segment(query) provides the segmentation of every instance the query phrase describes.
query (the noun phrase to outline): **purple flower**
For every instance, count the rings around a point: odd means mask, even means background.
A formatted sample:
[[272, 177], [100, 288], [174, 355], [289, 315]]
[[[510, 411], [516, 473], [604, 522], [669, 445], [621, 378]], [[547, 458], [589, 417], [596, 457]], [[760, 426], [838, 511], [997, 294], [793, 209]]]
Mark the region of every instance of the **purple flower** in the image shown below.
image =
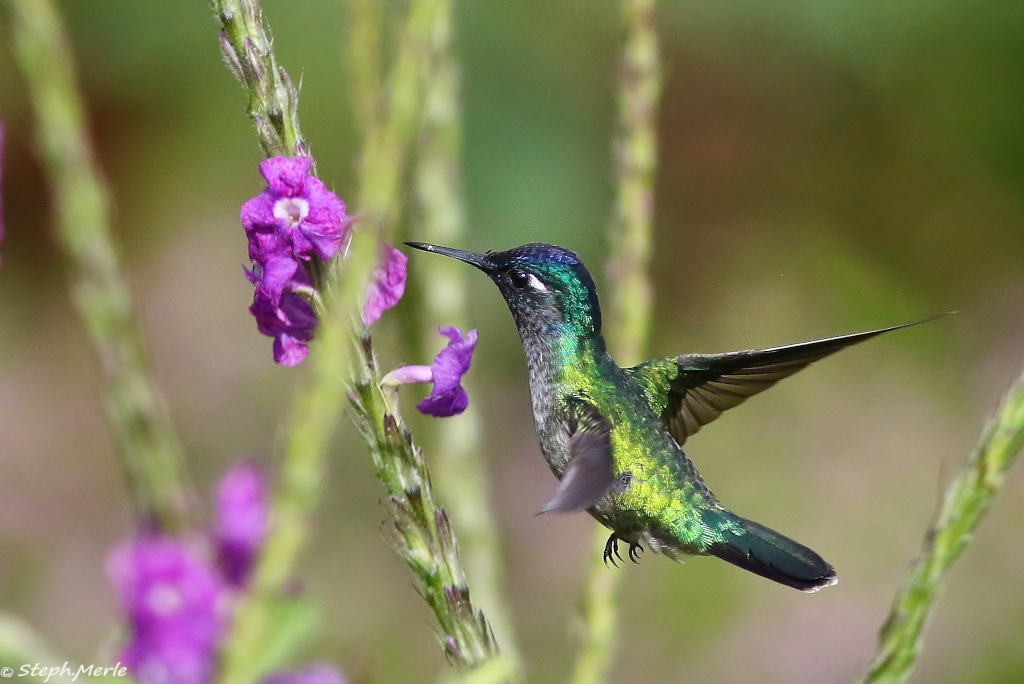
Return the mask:
[[129, 671], [144, 684], [206, 684], [212, 675], [218, 640], [225, 625], [220, 606], [223, 584], [217, 572], [207, 560], [182, 540], [164, 537], [147, 537], [122, 543], [112, 551], [108, 559], [108, 576], [120, 595], [132, 629], [131, 638], [121, 657]]
[[407, 274], [406, 267], [408, 257], [398, 250], [381, 242], [381, 260], [377, 268], [372, 272], [370, 281], [367, 285], [365, 299], [362, 312], [362, 322], [368, 326], [378, 321], [384, 311], [398, 303], [404, 294]]
[[[291, 291], [296, 287], [309, 286], [309, 281], [304, 269], [299, 268], [292, 279], [287, 281], [283, 287], [285, 291], [275, 299], [274, 294], [265, 287], [258, 273], [251, 271], [246, 272], [250, 280], [256, 284], [253, 302], [249, 310], [256, 319], [258, 328], [261, 333], [274, 338], [274, 358], [277, 363], [288, 366], [296, 366], [308, 355], [308, 344], [314, 337], [314, 330], [318, 322], [315, 312], [307, 302]], [[264, 280], [267, 274], [263, 273]]]
[[[314, 254], [326, 262], [335, 255], [346, 235], [351, 222], [346, 216], [344, 203], [317, 178], [309, 175], [312, 160], [307, 157], [272, 157], [260, 163], [260, 170], [269, 187], [241, 207], [241, 219], [250, 240], [250, 253], [260, 255], [268, 253], [289, 253], [295, 257], [307, 260]], [[253, 242], [260, 243], [257, 249], [253, 249]]]
[[336, 667], [322, 662], [299, 669], [275, 672], [265, 679], [264, 684], [346, 684], [346, 680]]
[[453, 327], [440, 327], [439, 332], [450, 340], [448, 346], [437, 354], [431, 366], [405, 366], [392, 371], [382, 380], [387, 383], [402, 384], [421, 382], [434, 382], [430, 396], [417, 404], [417, 408], [423, 413], [437, 417], [449, 417], [463, 412], [468, 405], [468, 394], [461, 385], [461, 378], [469, 369], [477, 339], [477, 330], [470, 330], [464, 338], [460, 329]]
[[245, 273], [257, 287], [250, 311], [256, 318], [259, 331], [274, 338], [274, 358], [278, 363], [293, 366], [305, 359], [317, 320], [315, 313], [308, 303], [294, 294], [295, 287], [309, 287], [310, 281], [302, 262], [315, 257], [328, 262], [336, 253], [347, 236], [352, 220], [346, 216], [344, 203], [317, 178], [309, 175], [312, 162], [308, 157], [271, 157], [259, 165], [268, 187], [243, 205], [240, 214], [248, 239], [249, 255], [254, 267]]
[[267, 534], [269, 509], [265, 475], [257, 463], [247, 461], [236, 464], [228, 470], [220, 484], [217, 499], [217, 517], [214, 538], [217, 547], [221, 570], [230, 584], [238, 588], [244, 585], [261, 551]]

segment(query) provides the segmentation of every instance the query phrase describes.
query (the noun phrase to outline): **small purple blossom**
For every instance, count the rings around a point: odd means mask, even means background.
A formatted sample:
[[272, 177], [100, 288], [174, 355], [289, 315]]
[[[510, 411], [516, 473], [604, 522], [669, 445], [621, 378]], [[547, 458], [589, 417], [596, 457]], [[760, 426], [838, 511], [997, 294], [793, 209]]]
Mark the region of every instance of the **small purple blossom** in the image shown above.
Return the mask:
[[430, 396], [418, 403], [417, 407], [422, 413], [438, 417], [448, 417], [462, 413], [468, 405], [468, 394], [461, 384], [462, 377], [470, 367], [475, 346], [478, 338], [476, 330], [470, 330], [464, 337], [460, 329], [453, 327], [439, 327], [439, 334], [449, 338], [449, 345], [437, 354], [431, 366], [405, 366], [392, 371], [382, 380], [386, 383], [403, 384], [419, 382], [434, 382]]
[[214, 537], [221, 569], [226, 579], [232, 586], [239, 587], [244, 585], [262, 549], [267, 535], [269, 508], [266, 480], [262, 468], [254, 462], [244, 461], [231, 467], [221, 481], [217, 497], [217, 516]]
[[275, 300], [272, 293], [265, 288], [256, 273], [247, 271], [247, 275], [256, 285], [253, 302], [249, 309], [255, 318], [259, 331], [263, 334], [274, 338], [274, 358], [277, 363], [288, 366], [298, 365], [308, 354], [308, 343], [314, 338], [314, 331], [318, 322], [315, 312], [307, 302], [291, 291], [296, 287], [309, 287], [309, 281], [303, 269], [299, 269], [294, 273], [294, 278], [286, 283], [284, 292]]
[[251, 243], [257, 240], [256, 236], [273, 236], [277, 244], [265, 239], [260, 252], [272, 248], [281, 251], [290, 251], [293, 256], [305, 260], [314, 255], [327, 262], [335, 255], [346, 235], [351, 222], [346, 216], [344, 203], [317, 178], [308, 174], [313, 160], [307, 157], [274, 157], [264, 160], [260, 165], [260, 170], [269, 187], [241, 207], [241, 220]]
[[316, 663], [300, 669], [278, 671], [270, 675], [264, 680], [264, 684], [346, 684], [346, 680], [337, 668], [329, 664], [323, 663]]
[[113, 550], [108, 559], [108, 576], [120, 595], [132, 629], [131, 637], [122, 655], [126, 667], [143, 684], [207, 684], [212, 675], [218, 642], [225, 626], [220, 603], [223, 584], [215, 568], [196, 550], [183, 540], [165, 537], [146, 537], [122, 543]]
[[376, 269], [372, 272], [370, 281], [367, 285], [365, 299], [362, 312], [362, 322], [368, 326], [379, 320], [384, 310], [392, 307], [399, 302], [404, 294], [407, 275], [406, 265], [409, 258], [401, 252], [381, 242], [381, 259]]

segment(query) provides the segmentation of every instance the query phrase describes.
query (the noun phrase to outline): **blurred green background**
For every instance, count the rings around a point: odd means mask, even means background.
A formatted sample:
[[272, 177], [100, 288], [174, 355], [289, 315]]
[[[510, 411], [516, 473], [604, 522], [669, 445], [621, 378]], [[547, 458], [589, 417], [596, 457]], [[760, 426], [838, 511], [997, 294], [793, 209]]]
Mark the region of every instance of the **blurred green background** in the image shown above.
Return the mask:
[[[654, 266], [657, 317], [652, 355], [766, 346], [894, 324], [955, 308], [959, 315], [880, 338], [814, 367], [736, 410], [689, 442], [687, 451], [728, 506], [814, 547], [837, 567], [842, 581], [836, 588], [808, 597], [707, 558], [678, 565], [650, 554], [626, 572], [616, 682], [850, 683], [867, 665], [881, 621], [947, 484], [1024, 359], [1024, 5], [1020, 1], [722, 1], [660, 3], [665, 70]], [[280, 423], [300, 372], [277, 367], [246, 309], [251, 296], [238, 206], [261, 189], [259, 150], [244, 111], [244, 94], [220, 62], [215, 23], [205, 2], [64, 1], [100, 156], [118, 202], [117, 226], [161, 379], [206, 501], [225, 465], [243, 455], [274, 463]], [[6, 45], [0, 55], [0, 114], [7, 128], [3, 181], [6, 226], [0, 282], [0, 609], [21, 614], [78, 662], [89, 663], [114, 640], [115, 599], [104, 578], [104, 552], [131, 529], [129, 510], [99, 405], [97, 363], [68, 302], [24, 92]], [[613, 196], [612, 136], [619, 37], [615, 4], [565, 0], [459, 3], [457, 19], [465, 111], [464, 173], [471, 249], [504, 248], [531, 241], [555, 242], [579, 251], [602, 286], [605, 230]], [[508, 571], [508, 590], [532, 682], [564, 681], [574, 654], [593, 523], [587, 516], [534, 516], [556, 484], [538, 453], [519, 339], [497, 291], [477, 276], [472, 309], [481, 340], [471, 376], [485, 418], [488, 461]], [[326, 629], [310, 655], [337, 661], [356, 682], [431, 681], [446, 668], [428, 611], [403, 564], [384, 540], [380, 491], [363, 448], [347, 423], [337, 441], [329, 487], [301, 579], [322, 602]], [[927, 636], [916, 682], [1024, 682], [1024, 477], [1018, 469], [953, 574]], [[352, 196], [357, 145], [348, 98], [346, 6], [343, 1], [265, 1], [280, 60], [303, 84], [301, 120], [324, 180], [346, 198]], [[384, 365], [424, 362], [389, 353]]]

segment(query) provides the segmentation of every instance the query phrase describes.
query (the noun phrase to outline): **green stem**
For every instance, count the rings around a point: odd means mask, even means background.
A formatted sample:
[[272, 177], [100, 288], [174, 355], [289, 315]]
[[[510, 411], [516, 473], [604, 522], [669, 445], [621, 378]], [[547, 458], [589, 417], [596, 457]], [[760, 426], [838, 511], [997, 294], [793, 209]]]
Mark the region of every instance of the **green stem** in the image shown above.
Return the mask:
[[[504, 595], [500, 544], [489, 493], [489, 479], [481, 449], [480, 415], [472, 403], [458, 419], [435, 421], [437, 451], [435, 462], [438, 489], [460, 531], [462, 556], [473, 583], [475, 597], [486, 609], [507, 660], [519, 662], [513, 631]], [[460, 148], [459, 76], [451, 45], [452, 0], [434, 0], [440, 7], [431, 43], [432, 58], [418, 147], [415, 181], [422, 217], [413, 227], [416, 239], [457, 247], [463, 243], [465, 232], [459, 165]], [[416, 264], [414, 285], [423, 293], [419, 319], [431, 321], [424, 329], [423, 348], [430, 348], [438, 343], [436, 321], [468, 329], [467, 269], [450, 259], [426, 259]]]
[[[643, 359], [651, 328], [651, 288], [648, 272], [650, 258], [655, 175], [657, 162], [656, 119], [661, 90], [660, 61], [653, 0], [620, 0], [626, 34], [619, 84], [619, 128], [615, 148], [618, 164], [618, 185], [613, 221], [609, 229], [610, 256], [608, 266], [611, 297], [606, 335], [610, 350], [620, 364], [630, 365]], [[585, 631], [573, 677], [574, 684], [599, 684], [608, 680], [614, 655], [617, 617], [616, 605], [623, 574], [605, 567], [602, 556], [608, 530], [598, 526], [593, 545], [593, 559], [587, 583]]]
[[249, 96], [248, 112], [255, 125], [259, 141], [267, 157], [279, 156], [311, 155], [299, 128], [298, 115], [298, 92], [287, 73], [277, 63], [269, 33], [264, 26], [261, 8], [257, 0], [212, 0], [212, 5], [222, 25], [220, 40], [224, 59]]
[[394, 545], [420, 580], [419, 587], [425, 599], [434, 611], [443, 633], [441, 641], [452, 661], [467, 667], [478, 667], [498, 657], [498, 649], [493, 634], [482, 612], [473, 606], [465, 576], [459, 560], [456, 540], [447, 515], [435, 502], [431, 482], [422, 453], [416, 445], [398, 410], [397, 388], [380, 385], [380, 374], [369, 337], [363, 336], [360, 346], [363, 367], [350, 395], [355, 414], [355, 421], [370, 449], [378, 479], [385, 485], [395, 526]]
[[991, 506], [1003, 483], [1006, 473], [1015, 462], [1024, 446], [1024, 375], [1022, 375], [1007, 394], [995, 416], [988, 422], [978, 445], [947, 489], [941, 509], [925, 536], [922, 549], [894, 601], [886, 621], [880, 631], [878, 650], [864, 680], [865, 684], [894, 684], [906, 682], [913, 672], [916, 659], [922, 647], [922, 634], [942, 586], [944, 575], [964, 551], [985, 514]]
[[359, 133], [365, 138], [378, 116], [381, 95], [380, 88], [381, 35], [382, 29], [381, 3], [377, 0], [351, 0], [351, 29], [348, 36], [348, 55], [352, 85], [349, 90], [353, 103], [354, 117]]
[[[493, 641], [483, 616], [472, 607], [458, 563], [454, 538], [443, 512], [430, 500], [429, 477], [407, 431], [379, 397], [380, 373], [373, 358], [369, 335], [358, 320], [359, 305], [371, 270], [377, 259], [377, 234], [386, 234], [401, 213], [400, 180], [406, 154], [422, 110], [421, 49], [433, 20], [431, 3], [417, 0], [410, 9], [402, 35], [400, 51], [389, 87], [385, 119], [368, 130], [363, 156], [359, 207], [361, 224], [372, 229], [356, 231], [343, 256], [334, 260], [320, 286], [324, 310], [309, 359], [313, 374], [298, 392], [292, 414], [280, 483], [274, 497], [271, 533], [250, 589], [242, 601], [222, 657], [221, 681], [225, 684], [253, 684], [265, 674], [260, 656], [273, 637], [273, 607], [279, 600], [308, 539], [310, 516], [322, 496], [326, 453], [345, 394], [345, 378], [353, 378], [351, 396], [357, 407], [357, 421], [378, 464], [377, 472], [390, 494], [397, 490], [393, 473], [423, 481], [417, 503], [394, 503], [398, 525], [427, 523], [408, 559], [435, 564], [424, 591], [450, 640], [445, 645], [456, 661], [474, 665], [493, 655]], [[275, 60], [255, 0], [240, 3], [216, 2], [218, 13], [225, 25], [222, 39], [229, 61], [249, 92], [259, 135], [268, 154], [287, 152], [295, 139], [295, 153], [310, 154], [298, 133], [297, 94]], [[247, 77], [245, 69], [231, 62], [238, 45], [273, 67], [263, 72], [281, 75], [285, 88], [267, 89], [256, 76]], [[286, 98], [277, 102], [279, 111], [287, 113], [280, 127], [264, 127], [257, 116], [268, 91]], [[412, 521], [400, 515], [401, 510], [432, 516]], [[351, 345], [353, 333], [360, 342]]]
[[[249, 98], [247, 110], [256, 130], [258, 141], [266, 157], [283, 156], [303, 156], [313, 158], [301, 132], [298, 113], [299, 95], [297, 88], [284, 68], [277, 63], [270, 34], [264, 23], [259, 0], [211, 0], [212, 7], [221, 23], [220, 42], [222, 55], [226, 64], [242, 85]], [[327, 287], [324, 263], [314, 256], [303, 265], [314, 288], [323, 291]], [[316, 167], [314, 159], [311, 171], [315, 176]]]
[[[328, 446], [335, 432], [345, 396], [345, 377], [351, 376], [353, 359], [348, 329], [377, 251], [370, 236], [355, 236], [348, 246], [349, 268], [327, 281], [318, 262], [309, 271], [320, 300], [314, 297], [320, 319], [316, 342], [307, 361], [313, 370], [297, 391], [289, 421], [284, 457], [272, 505], [271, 531], [248, 591], [239, 604], [234, 625], [223, 649], [220, 680], [225, 684], [252, 684], [264, 675], [265, 660], [260, 657], [274, 638], [274, 608], [283, 598], [299, 558], [308, 543], [310, 520], [322, 496]], [[213, 5], [222, 23], [221, 43], [225, 59], [249, 95], [249, 108], [261, 146], [267, 155], [311, 155], [299, 129], [298, 93], [283, 67], [278, 65], [259, 5], [255, 0], [214, 0]]]
[[49, 0], [6, 0], [15, 55], [25, 79], [37, 120], [37, 139], [45, 159], [48, 179], [57, 209], [57, 236], [71, 266], [71, 297], [100, 357], [105, 385], [105, 408], [131, 495], [142, 521], [168, 533], [188, 529], [188, 503], [194, 498], [186, 481], [183, 453], [161, 393], [152, 377], [132, 297], [111, 231], [111, 212], [109, 196], [89, 142], [82, 102], [76, 83], [72, 54], [57, 9]]
[[613, 219], [608, 234], [611, 254], [608, 265], [611, 299], [606, 337], [621, 366], [636, 363], [643, 359], [651, 325], [652, 290], [648, 275], [652, 244], [652, 222], [654, 203], [654, 184], [657, 162], [657, 117], [661, 88], [659, 48], [655, 24], [654, 0], [620, 0], [627, 32], [620, 74], [619, 109], [619, 130], [615, 146], [618, 163], [618, 187]]
[[[358, 426], [372, 452], [378, 477], [386, 486], [396, 525], [395, 546], [420, 579], [421, 591], [437, 617], [444, 634], [442, 641], [450, 658], [461, 665], [476, 668], [488, 662], [487, 672], [501, 672], [510, 667], [507, 659], [497, 657], [497, 644], [484, 615], [472, 605], [448, 516], [435, 502], [430, 477], [420, 452], [397, 411], [397, 396], [386, 397], [380, 388], [381, 376], [372, 352], [369, 336], [364, 333], [360, 345], [363, 363], [351, 396]], [[393, 66], [377, 110], [381, 116], [369, 121], [361, 161], [360, 218], [382, 236], [392, 235], [402, 211], [401, 180], [413, 138], [421, 126], [427, 80], [436, 37], [448, 21], [449, 5], [442, 0], [413, 0], [406, 16]], [[365, 67], [364, 88], [377, 71]]]
[[[383, 237], [390, 236], [401, 215], [403, 205], [401, 183], [408, 153], [420, 124], [430, 49], [431, 34], [438, 21], [441, 9], [435, 0], [413, 0], [410, 4], [399, 41], [398, 50], [383, 96], [384, 100], [375, 109], [380, 115], [369, 122], [360, 160], [360, 184], [358, 202], [360, 223], [367, 225]], [[363, 93], [362, 101], [370, 97]], [[377, 73], [368, 69], [369, 74]], [[372, 78], [368, 75], [361, 80]]]

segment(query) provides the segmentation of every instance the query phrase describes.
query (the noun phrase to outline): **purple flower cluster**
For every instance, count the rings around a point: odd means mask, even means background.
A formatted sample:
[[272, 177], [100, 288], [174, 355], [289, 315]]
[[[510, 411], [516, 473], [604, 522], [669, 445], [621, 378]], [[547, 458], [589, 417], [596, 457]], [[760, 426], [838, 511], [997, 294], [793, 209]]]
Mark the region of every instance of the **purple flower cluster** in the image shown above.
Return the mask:
[[[212, 681], [221, 643], [231, 622], [231, 610], [239, 592], [243, 591], [264, 543], [268, 527], [267, 486], [261, 469], [253, 463], [240, 463], [227, 472], [218, 490], [216, 526], [209, 538], [185, 539], [167, 536], [146, 536], [125, 541], [114, 548], [108, 559], [108, 576], [121, 597], [131, 634], [120, 658], [140, 684], [208, 684]], [[320, 665], [301, 670], [276, 672], [267, 679], [268, 684], [345, 684], [341, 674], [328, 665]]]
[[311, 306], [294, 292], [310, 285], [303, 264], [315, 256], [325, 262], [333, 258], [348, 235], [352, 220], [346, 216], [344, 203], [317, 178], [309, 175], [312, 159], [298, 156], [269, 158], [260, 164], [260, 171], [269, 186], [264, 191], [244, 204], [240, 213], [249, 243], [249, 255], [254, 267], [246, 274], [256, 286], [251, 312], [256, 318], [260, 332], [275, 338], [274, 361], [292, 366], [305, 359], [317, 320]]
[[[274, 359], [279, 363], [290, 366], [298, 365], [307, 355], [317, 322], [316, 313], [307, 300], [296, 292], [310, 293], [311, 284], [303, 264], [315, 256], [325, 262], [331, 260], [347, 238], [352, 220], [345, 215], [345, 204], [318, 179], [309, 175], [312, 162], [308, 157], [271, 157], [260, 164], [260, 170], [267, 183], [267, 189], [241, 206], [241, 220], [246, 232], [253, 267], [245, 273], [256, 289], [250, 310], [261, 333], [274, 338]], [[468, 397], [460, 378], [468, 371], [477, 339], [475, 329], [464, 336], [459, 329], [441, 327], [440, 333], [449, 338], [449, 345], [436, 356], [431, 366], [406, 366], [390, 373], [384, 380], [394, 384], [433, 382], [432, 394], [417, 405], [421, 412], [440, 418], [462, 413], [468, 405]], [[397, 249], [381, 242], [379, 261], [367, 285], [361, 315], [363, 325], [370, 326], [377, 322], [386, 310], [396, 305], [404, 295], [407, 277], [407, 257]], [[229, 567], [246, 562], [234, 551], [220, 558]], [[226, 573], [232, 577], [237, 570], [230, 569]]]
[[226, 623], [220, 598], [224, 588], [220, 576], [199, 550], [178, 539], [163, 537], [149, 537], [123, 543], [114, 549], [108, 560], [108, 575], [120, 594], [133, 632], [120, 658], [130, 672], [144, 684], [204, 684], [211, 680], [218, 642]]

